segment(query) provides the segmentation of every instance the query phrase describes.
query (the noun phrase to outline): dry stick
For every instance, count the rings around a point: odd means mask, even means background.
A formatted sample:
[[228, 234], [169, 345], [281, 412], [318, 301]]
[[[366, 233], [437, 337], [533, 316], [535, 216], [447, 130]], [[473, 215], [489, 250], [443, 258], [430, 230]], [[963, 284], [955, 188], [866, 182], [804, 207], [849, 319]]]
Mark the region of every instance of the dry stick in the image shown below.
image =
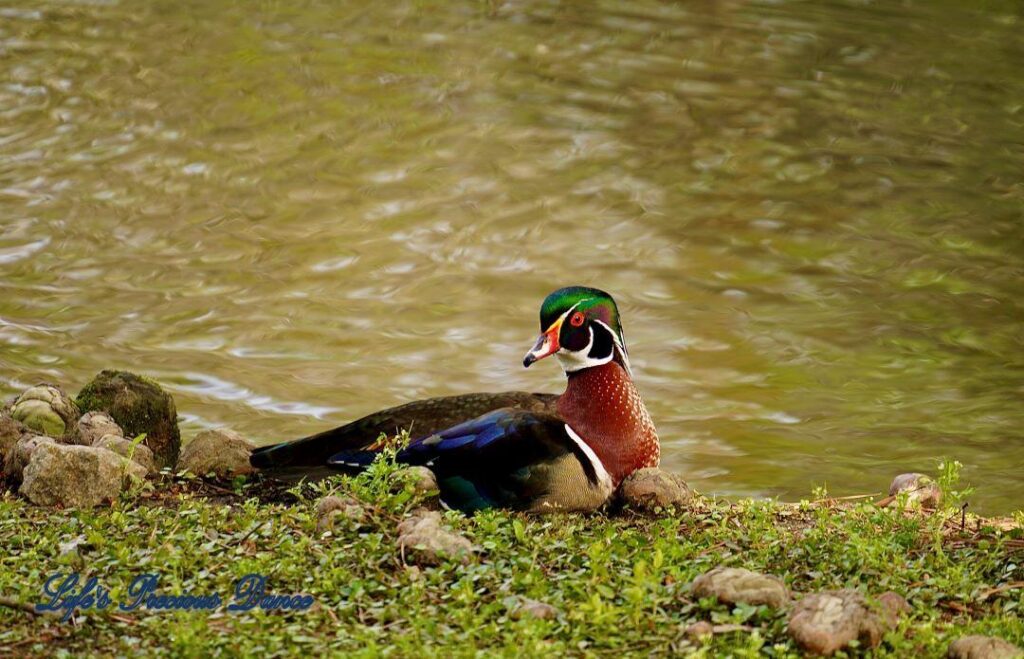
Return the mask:
[[18, 601], [11, 598], [0, 596], [0, 606], [23, 611], [34, 616], [38, 616], [42, 614], [38, 611], [37, 611], [34, 605]]
[[233, 490], [227, 489], [208, 481], [200, 479], [203, 485], [208, 487], [216, 491], [234, 496], [238, 496], [238, 493]]
[[[896, 500], [901, 491], [896, 494], [887, 496], [876, 503], [876, 506], [881, 507], [886, 507]], [[927, 488], [931, 483], [926, 483], [912, 489], [903, 491], [909, 495]]]
[[1011, 590], [1020, 588], [1024, 588], [1024, 581], [1018, 581], [1002, 585], [1002, 586], [992, 588], [982, 592], [978, 597], [979, 601], [983, 601], [992, 595]]
[[876, 506], [885, 508], [898, 498], [894, 495], [890, 495], [876, 502]]
[[739, 624], [719, 624], [712, 627], [713, 633], [717, 634], [735, 632], [748, 632], [753, 631], [754, 628], [750, 626]]
[[881, 494], [877, 492], [875, 493], [863, 494], [857, 495], [853, 495], [838, 497], [831, 498], [831, 500], [836, 501], [854, 500], [873, 497]]
[[271, 522], [271, 520], [268, 520], [256, 525], [240, 540], [235, 544], [242, 545], [247, 540], [254, 534], [261, 529]]

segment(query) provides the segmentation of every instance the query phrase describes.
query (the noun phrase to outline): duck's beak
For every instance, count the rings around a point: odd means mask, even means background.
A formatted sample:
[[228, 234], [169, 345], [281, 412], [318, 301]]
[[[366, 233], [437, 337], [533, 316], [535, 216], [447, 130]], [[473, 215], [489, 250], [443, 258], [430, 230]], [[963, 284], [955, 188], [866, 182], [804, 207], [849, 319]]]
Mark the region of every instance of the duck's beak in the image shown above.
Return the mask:
[[562, 321], [560, 319], [546, 331], [539, 336], [534, 346], [526, 355], [523, 361], [524, 367], [528, 367], [533, 363], [551, 355], [555, 353], [560, 349], [559, 336]]

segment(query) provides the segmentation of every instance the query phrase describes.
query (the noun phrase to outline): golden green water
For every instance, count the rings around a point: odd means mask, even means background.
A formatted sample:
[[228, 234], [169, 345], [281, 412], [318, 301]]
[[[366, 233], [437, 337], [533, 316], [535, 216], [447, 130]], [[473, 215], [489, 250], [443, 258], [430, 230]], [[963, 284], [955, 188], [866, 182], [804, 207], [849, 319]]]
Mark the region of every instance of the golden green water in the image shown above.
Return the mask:
[[821, 484], [838, 496], [881, 491], [896, 472], [934, 469], [940, 456], [963, 461], [977, 511], [1021, 509], [1024, 489], [1024, 21], [1020, 4], [939, 2], [398, 2], [8, 1], [0, 3], [0, 394], [8, 396], [39, 380], [58, 381], [74, 392], [104, 366], [152, 374], [173, 390], [187, 437], [207, 425], [229, 425], [263, 443], [300, 436], [412, 398], [488, 390], [560, 390], [563, 376], [552, 361], [523, 370], [521, 358], [536, 336], [538, 303], [552, 288], [579, 283], [605, 288], [619, 299], [637, 380], [664, 441], [664, 462], [705, 492], [800, 498]]

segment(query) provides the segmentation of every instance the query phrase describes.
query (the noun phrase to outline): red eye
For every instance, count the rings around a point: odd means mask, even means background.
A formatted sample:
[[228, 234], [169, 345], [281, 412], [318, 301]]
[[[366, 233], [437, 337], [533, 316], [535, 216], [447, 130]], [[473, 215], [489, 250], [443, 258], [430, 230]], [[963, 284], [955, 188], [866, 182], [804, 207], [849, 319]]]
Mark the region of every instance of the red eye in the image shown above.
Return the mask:
[[579, 327], [583, 324], [585, 319], [585, 315], [581, 312], [577, 311], [571, 316], [570, 320], [570, 324], [574, 327]]

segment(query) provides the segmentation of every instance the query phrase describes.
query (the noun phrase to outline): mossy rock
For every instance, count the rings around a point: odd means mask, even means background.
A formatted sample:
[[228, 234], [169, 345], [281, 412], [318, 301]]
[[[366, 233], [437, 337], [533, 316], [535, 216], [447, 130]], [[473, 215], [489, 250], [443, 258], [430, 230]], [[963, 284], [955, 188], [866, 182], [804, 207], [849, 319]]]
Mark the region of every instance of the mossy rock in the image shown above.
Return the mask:
[[14, 402], [10, 408], [11, 417], [32, 430], [69, 443], [75, 443], [77, 435], [77, 421], [80, 415], [76, 404], [60, 386], [47, 383], [41, 383], [23, 392]]
[[180, 435], [175, 404], [172, 397], [153, 380], [125, 371], [104, 370], [82, 389], [77, 398], [77, 404], [82, 412], [100, 411], [107, 412], [123, 430], [126, 437], [131, 438], [146, 434], [144, 444], [153, 452], [158, 468], [175, 466], [177, 462], [180, 449]]

